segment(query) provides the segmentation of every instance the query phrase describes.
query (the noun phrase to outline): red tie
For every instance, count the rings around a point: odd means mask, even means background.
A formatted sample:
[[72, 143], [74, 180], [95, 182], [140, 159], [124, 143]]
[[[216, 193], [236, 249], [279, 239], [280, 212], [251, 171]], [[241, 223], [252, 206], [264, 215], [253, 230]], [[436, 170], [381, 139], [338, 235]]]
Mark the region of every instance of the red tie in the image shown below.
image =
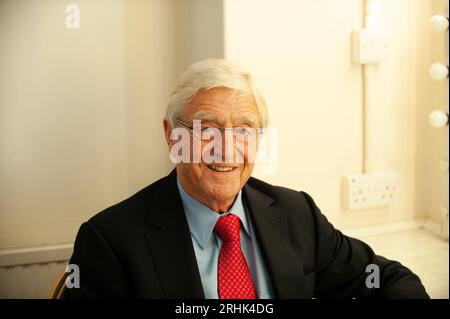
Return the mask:
[[220, 299], [255, 299], [256, 295], [249, 268], [241, 249], [240, 240], [240, 220], [238, 216], [230, 214], [219, 218], [214, 229], [215, 233], [219, 236], [222, 241], [222, 246], [219, 253], [218, 270], [218, 290]]

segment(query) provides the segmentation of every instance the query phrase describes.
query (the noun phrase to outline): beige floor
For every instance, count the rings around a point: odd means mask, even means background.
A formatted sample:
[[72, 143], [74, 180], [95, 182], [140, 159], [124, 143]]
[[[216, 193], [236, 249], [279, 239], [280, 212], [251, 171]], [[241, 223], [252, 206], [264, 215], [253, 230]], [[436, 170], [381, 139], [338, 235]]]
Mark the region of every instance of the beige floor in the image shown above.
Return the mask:
[[449, 242], [426, 230], [422, 229], [379, 235], [366, 236], [359, 238], [371, 246], [377, 254], [387, 258], [397, 260], [417, 274], [421, 279], [429, 295], [433, 298], [449, 298]]

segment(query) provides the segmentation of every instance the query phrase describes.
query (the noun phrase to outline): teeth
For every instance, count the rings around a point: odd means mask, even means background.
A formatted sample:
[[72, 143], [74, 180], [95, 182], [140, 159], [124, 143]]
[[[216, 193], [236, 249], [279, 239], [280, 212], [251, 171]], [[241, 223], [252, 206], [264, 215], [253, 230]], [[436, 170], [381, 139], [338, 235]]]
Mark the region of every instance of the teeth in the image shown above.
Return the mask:
[[234, 169], [234, 167], [227, 167], [212, 165], [208, 165], [208, 167], [214, 170], [222, 172], [228, 172]]

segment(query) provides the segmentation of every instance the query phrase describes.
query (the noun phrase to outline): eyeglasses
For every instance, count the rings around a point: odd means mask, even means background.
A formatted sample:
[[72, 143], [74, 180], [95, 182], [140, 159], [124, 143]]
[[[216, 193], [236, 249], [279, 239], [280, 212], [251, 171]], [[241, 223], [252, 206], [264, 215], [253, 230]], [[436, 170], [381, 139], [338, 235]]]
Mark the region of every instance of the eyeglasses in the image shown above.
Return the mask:
[[[254, 138], [258, 134], [262, 134], [264, 129], [259, 128], [255, 128], [247, 127], [249, 128], [241, 127], [225, 128], [221, 127], [205, 125], [200, 125], [200, 129], [190, 125], [178, 118], [174, 121], [180, 126], [192, 131], [194, 136], [199, 139], [203, 141], [209, 141], [219, 132], [221, 132], [219, 136], [223, 137], [225, 131], [231, 131], [233, 136], [237, 138]], [[200, 120], [197, 121], [201, 122]]]

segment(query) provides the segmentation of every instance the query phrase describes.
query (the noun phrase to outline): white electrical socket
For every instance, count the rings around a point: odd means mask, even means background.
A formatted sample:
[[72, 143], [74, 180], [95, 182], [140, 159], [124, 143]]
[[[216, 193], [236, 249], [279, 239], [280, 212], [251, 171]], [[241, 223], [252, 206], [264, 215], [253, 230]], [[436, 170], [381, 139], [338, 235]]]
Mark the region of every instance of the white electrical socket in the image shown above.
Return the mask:
[[350, 210], [366, 209], [376, 207], [381, 207], [390, 205], [394, 200], [398, 191], [398, 174], [394, 171], [386, 171], [388, 172], [383, 172], [368, 174], [364, 174], [345, 176], [343, 179], [343, 201], [345, 209]]

